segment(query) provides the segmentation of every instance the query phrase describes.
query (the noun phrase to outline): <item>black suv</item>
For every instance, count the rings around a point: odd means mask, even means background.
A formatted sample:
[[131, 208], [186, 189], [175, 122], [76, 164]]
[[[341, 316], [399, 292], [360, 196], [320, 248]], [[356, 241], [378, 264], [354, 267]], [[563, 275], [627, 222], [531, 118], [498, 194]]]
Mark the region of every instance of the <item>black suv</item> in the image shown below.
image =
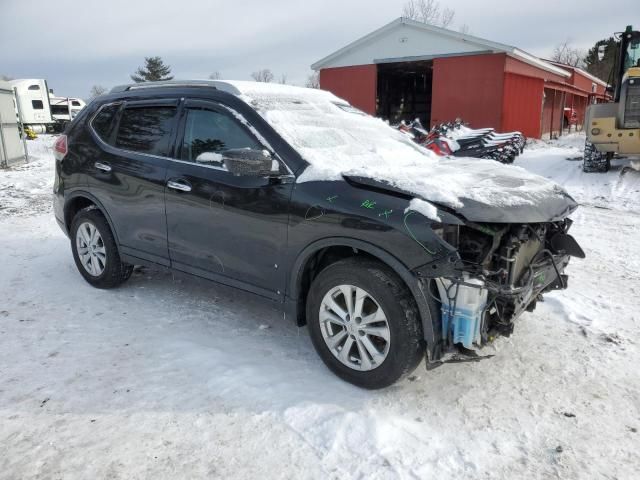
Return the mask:
[[327, 92], [286, 86], [220, 81], [143, 83], [119, 87], [95, 100], [79, 114], [56, 143], [55, 217], [70, 239], [76, 268], [91, 285], [103, 289], [117, 286], [129, 278], [135, 265], [163, 266], [252, 292], [280, 305], [298, 325], [307, 325], [315, 348], [329, 368], [345, 380], [366, 388], [384, 388], [412, 371], [424, 358], [428, 369], [449, 360], [475, 360], [476, 350], [500, 334], [511, 334], [515, 319], [525, 310], [532, 310], [543, 292], [568, 286], [564, 269], [570, 256], [585, 256], [568, 231], [576, 204], [559, 186], [517, 168], [477, 159], [437, 159], [404, 135]]

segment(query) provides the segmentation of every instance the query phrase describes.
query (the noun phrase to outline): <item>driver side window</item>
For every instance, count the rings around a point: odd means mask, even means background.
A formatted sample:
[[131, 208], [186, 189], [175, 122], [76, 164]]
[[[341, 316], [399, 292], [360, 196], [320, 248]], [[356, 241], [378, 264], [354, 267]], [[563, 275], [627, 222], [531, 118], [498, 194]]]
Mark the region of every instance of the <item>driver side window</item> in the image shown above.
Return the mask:
[[181, 150], [181, 159], [190, 162], [213, 165], [222, 164], [222, 153], [230, 149], [253, 149], [260, 150], [264, 148], [240, 125], [227, 115], [216, 111], [199, 108], [189, 108], [187, 112], [184, 135]]

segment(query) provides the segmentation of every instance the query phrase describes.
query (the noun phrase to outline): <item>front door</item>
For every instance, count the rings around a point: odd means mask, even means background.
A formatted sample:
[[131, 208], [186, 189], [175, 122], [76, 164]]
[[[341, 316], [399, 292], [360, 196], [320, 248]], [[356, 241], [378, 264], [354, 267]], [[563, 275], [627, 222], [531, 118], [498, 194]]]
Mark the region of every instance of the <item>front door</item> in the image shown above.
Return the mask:
[[172, 267], [254, 292], [275, 299], [283, 298], [285, 274], [280, 265], [286, 242], [289, 203], [292, 187], [287, 175], [268, 177], [235, 176], [227, 170], [222, 161], [224, 150], [245, 148], [260, 149], [265, 148], [247, 126], [241, 123], [223, 107], [212, 102], [187, 100], [183, 111], [176, 152], [178, 159], [171, 161], [167, 171], [165, 192], [169, 250]]

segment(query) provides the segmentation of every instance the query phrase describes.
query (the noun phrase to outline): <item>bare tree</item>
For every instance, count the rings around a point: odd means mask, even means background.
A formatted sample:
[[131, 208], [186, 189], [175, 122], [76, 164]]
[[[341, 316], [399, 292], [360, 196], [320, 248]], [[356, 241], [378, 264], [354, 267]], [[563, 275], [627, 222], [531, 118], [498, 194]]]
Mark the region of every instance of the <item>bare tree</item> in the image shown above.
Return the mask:
[[259, 82], [269, 83], [273, 81], [274, 79], [274, 75], [271, 71], [270, 69], [263, 69], [252, 73], [251, 76], [252, 77], [254, 81]]
[[307, 78], [307, 80], [305, 86], [308, 88], [312, 88], [319, 89], [320, 87], [320, 76], [318, 71], [313, 71]]
[[452, 9], [448, 8], [444, 8], [441, 13], [440, 18], [440, 22], [439, 26], [443, 27], [441, 28], [446, 28], [451, 25], [454, 19], [455, 15], [455, 11]]
[[455, 15], [455, 11], [449, 8], [443, 7], [438, 0], [409, 0], [404, 4], [403, 11], [403, 16], [407, 18], [440, 27], [445, 28], [452, 24]]
[[220, 72], [216, 70], [211, 73], [208, 78], [212, 80], [217, 80], [221, 79], [221, 75]]
[[466, 35], [470, 34], [470, 27], [466, 24], [462, 24], [458, 29], [459, 32]]
[[554, 61], [575, 67], [583, 67], [584, 61], [585, 53], [579, 49], [573, 47], [569, 38], [555, 47], [551, 58]]
[[287, 76], [286, 74], [282, 74], [278, 82], [279, 83], [284, 85], [287, 84]]
[[3, 74], [1, 75], [0, 76], [0, 80], [5, 81], [10, 81], [14, 79], [14, 78]]
[[93, 85], [90, 90], [89, 96], [90, 100], [101, 95], [105, 94], [108, 90], [104, 87], [99, 85]]

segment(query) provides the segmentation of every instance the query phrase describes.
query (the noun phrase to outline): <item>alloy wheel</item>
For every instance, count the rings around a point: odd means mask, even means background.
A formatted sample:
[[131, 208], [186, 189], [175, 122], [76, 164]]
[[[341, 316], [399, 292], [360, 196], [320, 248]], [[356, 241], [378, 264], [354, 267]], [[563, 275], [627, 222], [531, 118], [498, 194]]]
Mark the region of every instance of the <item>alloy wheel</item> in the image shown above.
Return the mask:
[[91, 222], [83, 222], [78, 228], [76, 232], [76, 242], [77, 252], [80, 262], [86, 271], [92, 276], [97, 277], [103, 273], [106, 265], [106, 251], [103, 240], [97, 228]]
[[320, 305], [319, 319], [322, 335], [326, 345], [334, 356], [342, 363], [352, 369], [362, 371], [370, 371], [381, 365], [388, 355], [391, 339], [391, 334], [387, 317], [377, 301], [367, 292], [363, 289], [352, 285], [338, 285], [327, 292]]

